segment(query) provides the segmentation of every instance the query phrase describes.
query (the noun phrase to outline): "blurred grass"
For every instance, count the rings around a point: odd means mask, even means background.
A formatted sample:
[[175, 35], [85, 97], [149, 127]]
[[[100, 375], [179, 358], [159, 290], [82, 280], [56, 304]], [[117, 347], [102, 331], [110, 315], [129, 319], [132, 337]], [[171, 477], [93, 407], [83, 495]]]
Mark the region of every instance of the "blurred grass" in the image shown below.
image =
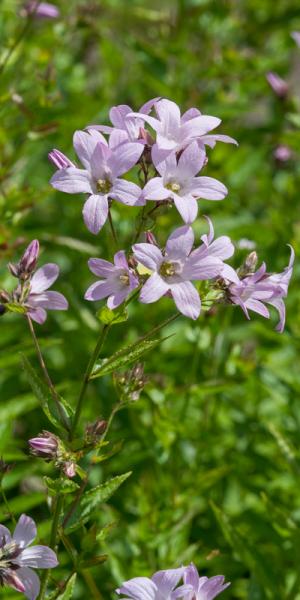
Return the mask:
[[[54, 146], [73, 157], [72, 133], [90, 123], [107, 123], [110, 105], [129, 103], [134, 109], [153, 96], [164, 96], [179, 102], [183, 110], [193, 106], [223, 119], [221, 130], [239, 140], [239, 148], [219, 144], [209, 155], [208, 175], [217, 177], [229, 187], [229, 197], [222, 203], [201, 202], [202, 212], [211, 216], [218, 234], [229, 234], [235, 242], [245, 238], [251, 240], [271, 271], [280, 271], [288, 262], [290, 242], [298, 253], [300, 248], [299, 194], [300, 102], [300, 53], [289, 33], [300, 28], [299, 2], [295, 0], [248, 0], [239, 3], [233, 0], [87, 1], [57, 2], [62, 14], [56, 21], [33, 22], [0, 76], [0, 265], [1, 287], [11, 286], [5, 263], [18, 258], [25, 243], [38, 236], [43, 246], [41, 261], [58, 261], [62, 271], [58, 286], [68, 297], [71, 307], [67, 314], [52, 314], [39, 333], [51, 373], [70, 401], [74, 403], [85, 365], [99, 329], [92, 307], [82, 300], [91, 278], [86, 265], [87, 257], [112, 254], [108, 230], [94, 238], [84, 227], [81, 216], [82, 199], [57, 193], [48, 184], [52, 171], [46, 155]], [[205, 313], [196, 324], [182, 318], [163, 332], [176, 334], [147, 356], [146, 373], [150, 380], [139, 402], [116, 416], [111, 436], [113, 441], [123, 440], [122, 452], [92, 470], [91, 483], [96, 485], [105, 477], [133, 470], [133, 476], [96, 517], [100, 526], [117, 521], [101, 549], [109, 554], [109, 561], [91, 570], [103, 598], [110, 596], [121, 580], [193, 560], [207, 576], [223, 572], [232, 583], [223, 598], [255, 600], [276, 599], [299, 600], [300, 506], [299, 483], [300, 474], [299, 267], [297, 263], [287, 302], [288, 316], [285, 334], [274, 333], [275, 317], [270, 323], [255, 315], [249, 324], [238, 309], [221, 308], [214, 314]], [[0, 453], [18, 465], [8, 479], [8, 498], [17, 511], [27, 510], [41, 523], [40, 536], [48, 535], [49, 515], [41, 485], [41, 476], [54, 474], [49, 466], [28, 457], [26, 439], [49, 427], [19, 367], [18, 352], [33, 353], [24, 321], [12, 315], [1, 319], [0, 356]], [[109, 354], [172, 314], [171, 302], [166, 299], [153, 306], [130, 308], [130, 320], [113, 331], [105, 349]], [[20, 1], [2, 0], [0, 11], [1, 62], [24, 28]], [[109, 377], [91, 383], [86, 399], [84, 421], [100, 416], [108, 417], [116, 397]], [[132, 220], [138, 213], [118, 205], [113, 216], [123, 246], [130, 244]], [[272, 69], [289, 81], [290, 95], [284, 102], [275, 97], [264, 77]], [[159, 217], [156, 233], [162, 243], [179, 219], [173, 210]], [[278, 144], [288, 144], [292, 150], [291, 160], [280, 166], [272, 155]], [[61, 577], [70, 573], [66, 554], [61, 551]], [[79, 576], [75, 598], [83, 597], [86, 581]], [[236, 250], [235, 266], [246, 256], [246, 250]], [[203, 232], [206, 224], [199, 219], [195, 230]], [[1, 519], [6, 509], [0, 505]], [[75, 534], [75, 545], [82, 541]]]

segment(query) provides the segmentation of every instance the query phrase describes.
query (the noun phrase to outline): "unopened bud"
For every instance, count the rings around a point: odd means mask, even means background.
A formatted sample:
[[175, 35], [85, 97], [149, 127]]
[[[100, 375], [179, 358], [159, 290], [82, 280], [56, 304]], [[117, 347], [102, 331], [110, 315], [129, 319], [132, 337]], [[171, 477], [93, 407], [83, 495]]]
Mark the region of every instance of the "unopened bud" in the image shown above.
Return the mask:
[[23, 277], [31, 274], [34, 270], [36, 266], [39, 254], [39, 244], [38, 240], [33, 240], [26, 249], [23, 255], [18, 264], [19, 270], [19, 277]]
[[48, 158], [52, 164], [58, 168], [59, 170], [62, 169], [70, 167], [75, 167], [75, 164], [68, 159], [68, 157], [58, 150], [54, 149], [48, 154]]
[[43, 431], [43, 432], [39, 437], [30, 439], [28, 442], [31, 450], [34, 455], [48, 460], [55, 459], [57, 456], [58, 445], [58, 441], [57, 437], [53, 434], [47, 431]]
[[254, 272], [256, 268], [258, 260], [258, 257], [256, 251], [252, 251], [246, 258], [245, 263], [245, 267], [248, 272]]
[[63, 471], [65, 475], [69, 478], [73, 478], [76, 474], [76, 467], [75, 463], [71, 461], [68, 461], [64, 463], [63, 467]]
[[146, 239], [146, 242], [156, 246], [158, 246], [156, 239], [154, 235], [151, 231], [146, 231], [145, 235]]

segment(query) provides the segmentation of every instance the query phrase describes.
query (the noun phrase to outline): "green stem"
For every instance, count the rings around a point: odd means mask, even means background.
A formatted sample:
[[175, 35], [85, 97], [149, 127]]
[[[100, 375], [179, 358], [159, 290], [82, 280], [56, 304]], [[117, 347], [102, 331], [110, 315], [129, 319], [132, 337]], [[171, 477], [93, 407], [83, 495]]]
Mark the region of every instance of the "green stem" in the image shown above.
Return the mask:
[[112, 217], [110, 208], [109, 207], [108, 216], [109, 222], [112, 235], [115, 245], [118, 246], [118, 240], [116, 232], [114, 226]]
[[59, 396], [56, 391], [49, 374], [44, 360], [42, 354], [35, 332], [31, 319], [27, 313], [26, 317], [34, 344], [36, 350], [40, 365], [51, 394], [56, 406], [61, 419], [63, 425], [68, 432], [69, 429], [69, 424], [59, 398]]
[[102, 348], [111, 325], [104, 325], [97, 342], [93, 353], [88, 363], [87, 367], [82, 384], [76, 407], [71, 429], [70, 434], [70, 440], [72, 440], [74, 436], [82, 410], [83, 402], [87, 386], [89, 382], [90, 376], [96, 361]]
[[[52, 524], [49, 546], [54, 550], [56, 546], [57, 533], [59, 524], [59, 520], [61, 511], [63, 504], [63, 496], [60, 494], [58, 494], [55, 507]], [[51, 570], [47, 569], [44, 574], [43, 579], [42, 577], [40, 592], [38, 600], [44, 600], [45, 594], [46, 594], [47, 586]]]
[[9, 504], [4, 490], [2, 486], [2, 484], [0, 490], [5, 505], [8, 512], [8, 515], [11, 519], [14, 525], [16, 525], [16, 520], [9, 506]]

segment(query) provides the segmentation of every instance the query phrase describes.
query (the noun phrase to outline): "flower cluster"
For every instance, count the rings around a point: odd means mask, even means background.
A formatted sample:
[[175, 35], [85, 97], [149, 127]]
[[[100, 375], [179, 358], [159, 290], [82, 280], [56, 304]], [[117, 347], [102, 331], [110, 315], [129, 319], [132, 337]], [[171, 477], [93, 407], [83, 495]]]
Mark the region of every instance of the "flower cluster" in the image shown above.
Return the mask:
[[[229, 586], [231, 583], [224, 583], [224, 577], [220, 575], [209, 578], [205, 576], [200, 577], [195, 566], [192, 564], [187, 567], [165, 570], [156, 572], [151, 578], [145, 577], [137, 577], [123, 583], [121, 587], [115, 591], [119, 594], [124, 594], [127, 600], [173, 600], [180, 598], [183, 600], [212, 600]], [[181, 585], [177, 587], [181, 581]]]
[[56, 555], [54, 551], [46, 546], [39, 545], [31, 546], [32, 542], [36, 538], [37, 532], [35, 523], [29, 516], [22, 514], [15, 528], [13, 535], [10, 532], [4, 525], [0, 525], [0, 586], [8, 586], [19, 592], [24, 593], [29, 600], [35, 600], [39, 594], [40, 586], [39, 578], [32, 569], [50, 569], [56, 567], [58, 563]]

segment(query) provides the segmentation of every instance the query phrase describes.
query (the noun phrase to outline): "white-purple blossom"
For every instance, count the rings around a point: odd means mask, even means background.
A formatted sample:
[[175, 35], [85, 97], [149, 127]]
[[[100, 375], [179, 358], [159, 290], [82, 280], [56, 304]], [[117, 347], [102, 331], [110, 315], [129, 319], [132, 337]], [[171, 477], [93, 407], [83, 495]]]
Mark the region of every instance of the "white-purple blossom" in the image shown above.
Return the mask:
[[6, 585], [24, 594], [30, 600], [35, 600], [39, 594], [40, 586], [39, 578], [32, 569], [50, 569], [58, 566], [58, 561], [55, 552], [47, 546], [40, 545], [30, 546], [37, 535], [36, 524], [29, 516], [22, 514], [12, 535], [4, 525], [0, 525], [0, 586]]
[[114, 309], [124, 302], [128, 295], [139, 285], [139, 281], [137, 277], [129, 267], [127, 261], [124, 251], [119, 251], [114, 256], [114, 264], [103, 259], [95, 258], [91, 258], [88, 262], [89, 268], [96, 276], [102, 279], [94, 283], [88, 288], [85, 295], [85, 299], [92, 301], [96, 301], [108, 297], [107, 305], [110, 309]]
[[36, 271], [30, 280], [28, 288], [23, 303], [30, 318], [40, 324], [44, 323], [47, 317], [47, 310], [68, 310], [68, 303], [65, 297], [61, 293], [54, 291], [48, 291], [59, 275], [59, 267], [53, 263], [48, 263]]
[[145, 577], [139, 577], [133, 578], [123, 583], [121, 587], [116, 590], [117, 593], [125, 596], [124, 600], [174, 600], [177, 598], [182, 598], [186, 591], [191, 587], [181, 586], [175, 590], [176, 587], [183, 576], [185, 568], [181, 567], [182, 568], [157, 571], [151, 578]]
[[[147, 114], [142, 115], [143, 120], [147, 122], [156, 132], [156, 143], [159, 149], [168, 152], [181, 150], [194, 140], [197, 139], [199, 144], [204, 147], [205, 143], [213, 147], [217, 141], [221, 141], [236, 144], [236, 141], [228, 136], [218, 135], [207, 135], [208, 132], [214, 129], [221, 123], [220, 119], [212, 116], [202, 115], [198, 109], [192, 108], [187, 111], [181, 116], [180, 109], [175, 102], [166, 99], [162, 99], [154, 104], [154, 108], [158, 117], [156, 118]], [[141, 119], [141, 111], [138, 113], [128, 113], [127, 119], [134, 117]]]
[[248, 311], [250, 310], [255, 312], [266, 318], [270, 318], [270, 314], [268, 309], [265, 305], [266, 303], [276, 308], [279, 314], [279, 322], [275, 329], [281, 333], [284, 329], [286, 312], [283, 298], [287, 297], [289, 283], [292, 273], [295, 255], [291, 246], [291, 254], [288, 266], [280, 274], [267, 274], [265, 262], [261, 266], [256, 272], [245, 277], [238, 282], [230, 284], [228, 289], [230, 301], [241, 306], [247, 318], [250, 319]]
[[76, 131], [73, 140], [75, 151], [85, 169], [80, 169], [73, 166], [59, 167], [50, 182], [55, 189], [71, 194], [82, 193], [90, 194], [83, 207], [83, 216], [86, 226], [93, 234], [97, 234], [107, 220], [109, 207], [108, 199], [113, 199], [130, 206], [143, 204], [139, 186], [120, 177], [134, 166], [139, 159], [144, 147], [139, 143], [134, 142], [124, 143], [120, 146], [116, 146], [110, 141], [109, 146], [101, 133], [93, 129], [87, 131]]
[[183, 150], [177, 162], [176, 153], [172, 153], [165, 157], [158, 148], [154, 148], [152, 155], [153, 162], [160, 176], [150, 179], [143, 190], [143, 197], [147, 200], [160, 201], [171, 198], [185, 223], [191, 223], [196, 219], [198, 212], [198, 206], [197, 199], [202, 198], [210, 200], [221, 200], [227, 195], [228, 191], [226, 187], [216, 179], [209, 177], [198, 177], [196, 176], [202, 168], [205, 163], [206, 156], [204, 151], [199, 148], [197, 143], [193, 142]]
[[168, 239], [166, 245], [164, 253], [155, 245], [146, 243], [138, 243], [133, 246], [134, 258], [152, 272], [151, 275], [143, 286], [140, 295], [140, 301], [144, 303], [151, 303], [156, 301], [166, 294], [170, 293], [178, 309], [181, 313], [193, 319], [197, 319], [200, 313], [201, 305], [199, 294], [191, 281], [208, 280], [220, 276], [224, 270], [223, 258], [233, 255], [234, 249], [228, 237], [220, 238], [212, 244], [212, 236], [208, 237], [199, 248], [192, 250], [194, 242], [194, 234], [192, 228], [188, 226], [184, 226], [175, 230]]
[[194, 564], [189, 565], [191, 566], [186, 567], [183, 578], [184, 584], [193, 588], [183, 596], [183, 600], [212, 600], [229, 586], [230, 586], [230, 582], [226, 583], [224, 576], [220, 575], [209, 578], [205, 576], [200, 577]]

